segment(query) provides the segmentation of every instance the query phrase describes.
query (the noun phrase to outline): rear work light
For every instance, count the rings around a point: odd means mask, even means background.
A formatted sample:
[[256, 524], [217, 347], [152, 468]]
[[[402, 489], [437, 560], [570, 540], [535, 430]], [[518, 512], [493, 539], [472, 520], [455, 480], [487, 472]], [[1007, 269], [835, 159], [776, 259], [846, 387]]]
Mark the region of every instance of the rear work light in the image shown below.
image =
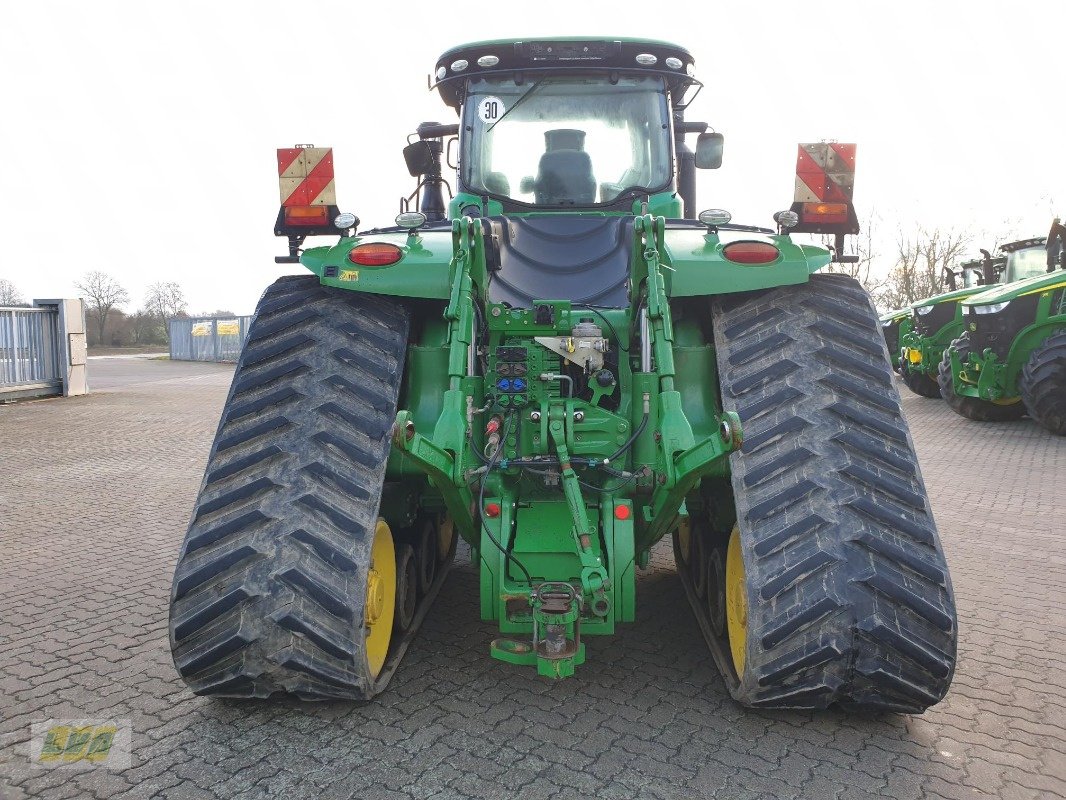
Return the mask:
[[293, 206], [284, 208], [284, 221], [286, 225], [316, 227], [329, 225], [329, 207], [324, 205], [318, 206]]
[[781, 254], [775, 245], [759, 242], [735, 242], [724, 247], [722, 252], [726, 259], [732, 262], [742, 264], [766, 264], [775, 261]]
[[348, 253], [348, 260], [353, 263], [364, 266], [387, 266], [397, 262], [403, 257], [403, 251], [396, 245], [385, 243], [368, 243], [356, 246]]
[[806, 223], [823, 224], [846, 224], [848, 220], [848, 205], [844, 203], [803, 203], [801, 211], [802, 221]]

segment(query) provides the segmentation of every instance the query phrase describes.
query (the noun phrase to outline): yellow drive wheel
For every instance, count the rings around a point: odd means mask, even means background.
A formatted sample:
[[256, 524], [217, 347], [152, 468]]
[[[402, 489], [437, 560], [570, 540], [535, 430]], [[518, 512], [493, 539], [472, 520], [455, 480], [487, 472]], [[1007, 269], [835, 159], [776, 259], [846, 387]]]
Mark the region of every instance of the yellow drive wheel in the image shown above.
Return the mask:
[[739, 678], [743, 676], [746, 656], [747, 636], [747, 616], [746, 577], [741, 548], [739, 529], [735, 526], [731, 533], [728, 545], [725, 570], [726, 600], [726, 614], [729, 645], [735, 670]]
[[442, 515], [439, 520], [437, 545], [438, 543], [438, 550], [437, 554], [439, 563], [446, 562], [450, 554], [455, 536], [455, 530], [454, 523], [450, 515]]
[[380, 673], [387, 656], [393, 628], [396, 602], [396, 563], [395, 548], [391, 530], [385, 521], [379, 517], [375, 530], [368, 573], [365, 605], [366, 645], [366, 656], [370, 674], [376, 678]]
[[684, 562], [688, 563], [690, 559], [691, 547], [691, 538], [690, 517], [682, 517], [677, 528], [677, 533], [679, 549]]

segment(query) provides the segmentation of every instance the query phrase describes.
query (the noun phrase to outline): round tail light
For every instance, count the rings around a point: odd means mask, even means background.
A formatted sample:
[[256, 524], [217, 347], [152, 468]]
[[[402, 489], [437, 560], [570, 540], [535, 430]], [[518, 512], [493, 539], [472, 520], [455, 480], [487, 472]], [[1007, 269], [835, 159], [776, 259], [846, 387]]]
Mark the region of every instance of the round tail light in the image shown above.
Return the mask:
[[348, 260], [353, 263], [364, 266], [387, 266], [397, 262], [403, 257], [403, 251], [396, 245], [385, 243], [368, 243], [356, 246], [348, 253]]
[[771, 244], [759, 242], [735, 242], [724, 247], [722, 252], [726, 259], [732, 262], [742, 264], [767, 264], [776, 260], [780, 255], [778, 248]]

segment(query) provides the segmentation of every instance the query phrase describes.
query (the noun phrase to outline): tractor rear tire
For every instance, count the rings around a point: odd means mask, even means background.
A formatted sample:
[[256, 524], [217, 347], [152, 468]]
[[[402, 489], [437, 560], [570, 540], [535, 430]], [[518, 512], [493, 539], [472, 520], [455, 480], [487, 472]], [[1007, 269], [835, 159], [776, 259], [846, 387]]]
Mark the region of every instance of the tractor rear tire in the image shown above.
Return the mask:
[[197, 694], [259, 698], [286, 691], [303, 699], [368, 698], [385, 687], [407, 643], [392, 631], [396, 587], [394, 542], [379, 508], [404, 365], [409, 323], [406, 309], [392, 299], [326, 288], [313, 276], [281, 277], [262, 296], [234, 375], [176, 571], [171, 597], [170, 636], [174, 662], [182, 678]]
[[1001, 422], [1018, 420], [1024, 415], [1026, 408], [1020, 400], [1009, 404], [1000, 404], [974, 397], [955, 394], [950, 355], [950, 350], [954, 349], [962, 362], [968, 361], [970, 353], [969, 336], [965, 333], [951, 342], [950, 348], [945, 350], [944, 355], [938, 367], [938, 382], [940, 394], [952, 410], [970, 420], [982, 422]]
[[899, 372], [904, 383], [912, 392], [922, 397], [929, 399], [940, 399], [941, 395], [940, 389], [936, 379], [924, 373], [913, 372], [901, 364]]
[[1026, 409], [1031, 418], [1054, 435], [1066, 435], [1066, 330], [1060, 330], [1050, 336], [1031, 353], [1020, 378], [1020, 391]]
[[[849, 276], [815, 274], [807, 284], [713, 299], [715, 338], [724, 410], [738, 412], [744, 426], [744, 446], [731, 460], [741, 564], [726, 569], [727, 590], [732, 576], [742, 575], [743, 669], [725, 673], [732, 696], [745, 705], [784, 708], [823, 708], [838, 702], [845, 707], [919, 712], [943, 699], [955, 667], [957, 623], [950, 579], [878, 321], [866, 291]], [[715, 658], [732, 670], [729, 648], [719, 648]]]

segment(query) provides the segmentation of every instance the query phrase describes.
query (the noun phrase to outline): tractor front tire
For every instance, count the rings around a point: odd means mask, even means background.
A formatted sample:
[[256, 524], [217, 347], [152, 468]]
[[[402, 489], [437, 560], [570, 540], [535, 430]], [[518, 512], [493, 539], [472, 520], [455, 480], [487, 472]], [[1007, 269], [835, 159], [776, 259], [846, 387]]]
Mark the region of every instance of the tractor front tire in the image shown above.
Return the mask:
[[849, 276], [815, 274], [805, 285], [719, 297], [713, 301], [715, 338], [724, 410], [738, 412], [744, 427], [743, 450], [732, 457], [732, 482], [737, 515], [735, 540], [726, 557], [725, 575], [729, 641], [721, 660], [736, 651], [726, 681], [735, 699], [749, 706], [820, 709], [835, 703], [848, 707], [919, 712], [943, 699], [955, 667], [957, 622], [949, 575], [877, 318], [866, 291]]
[[1032, 352], [1022, 372], [1020, 383], [1022, 400], [1030, 417], [1044, 428], [1056, 435], [1066, 435], [1066, 330], [1060, 330], [1050, 336]]
[[395, 542], [379, 508], [405, 359], [409, 323], [406, 309], [391, 299], [322, 287], [315, 276], [282, 277], [261, 298], [234, 376], [175, 573], [171, 597], [170, 636], [174, 662], [182, 678], [197, 694], [261, 698], [284, 692], [306, 699], [366, 699], [385, 687], [395, 665], [399, 636], [393, 633], [397, 583]]
[[901, 363], [899, 373], [904, 383], [910, 391], [922, 397], [929, 399], [939, 399], [941, 396], [940, 388], [936, 380], [927, 374], [920, 372], [914, 372]]
[[965, 363], [969, 359], [970, 351], [968, 335], [964, 333], [953, 341], [945, 351], [938, 368], [938, 381], [940, 394], [952, 410], [968, 419], [981, 422], [1002, 422], [1020, 419], [1025, 414], [1025, 407], [1020, 400], [1011, 403], [1001, 404], [974, 397], [955, 394], [950, 354], [952, 349], [956, 352], [961, 362]]

